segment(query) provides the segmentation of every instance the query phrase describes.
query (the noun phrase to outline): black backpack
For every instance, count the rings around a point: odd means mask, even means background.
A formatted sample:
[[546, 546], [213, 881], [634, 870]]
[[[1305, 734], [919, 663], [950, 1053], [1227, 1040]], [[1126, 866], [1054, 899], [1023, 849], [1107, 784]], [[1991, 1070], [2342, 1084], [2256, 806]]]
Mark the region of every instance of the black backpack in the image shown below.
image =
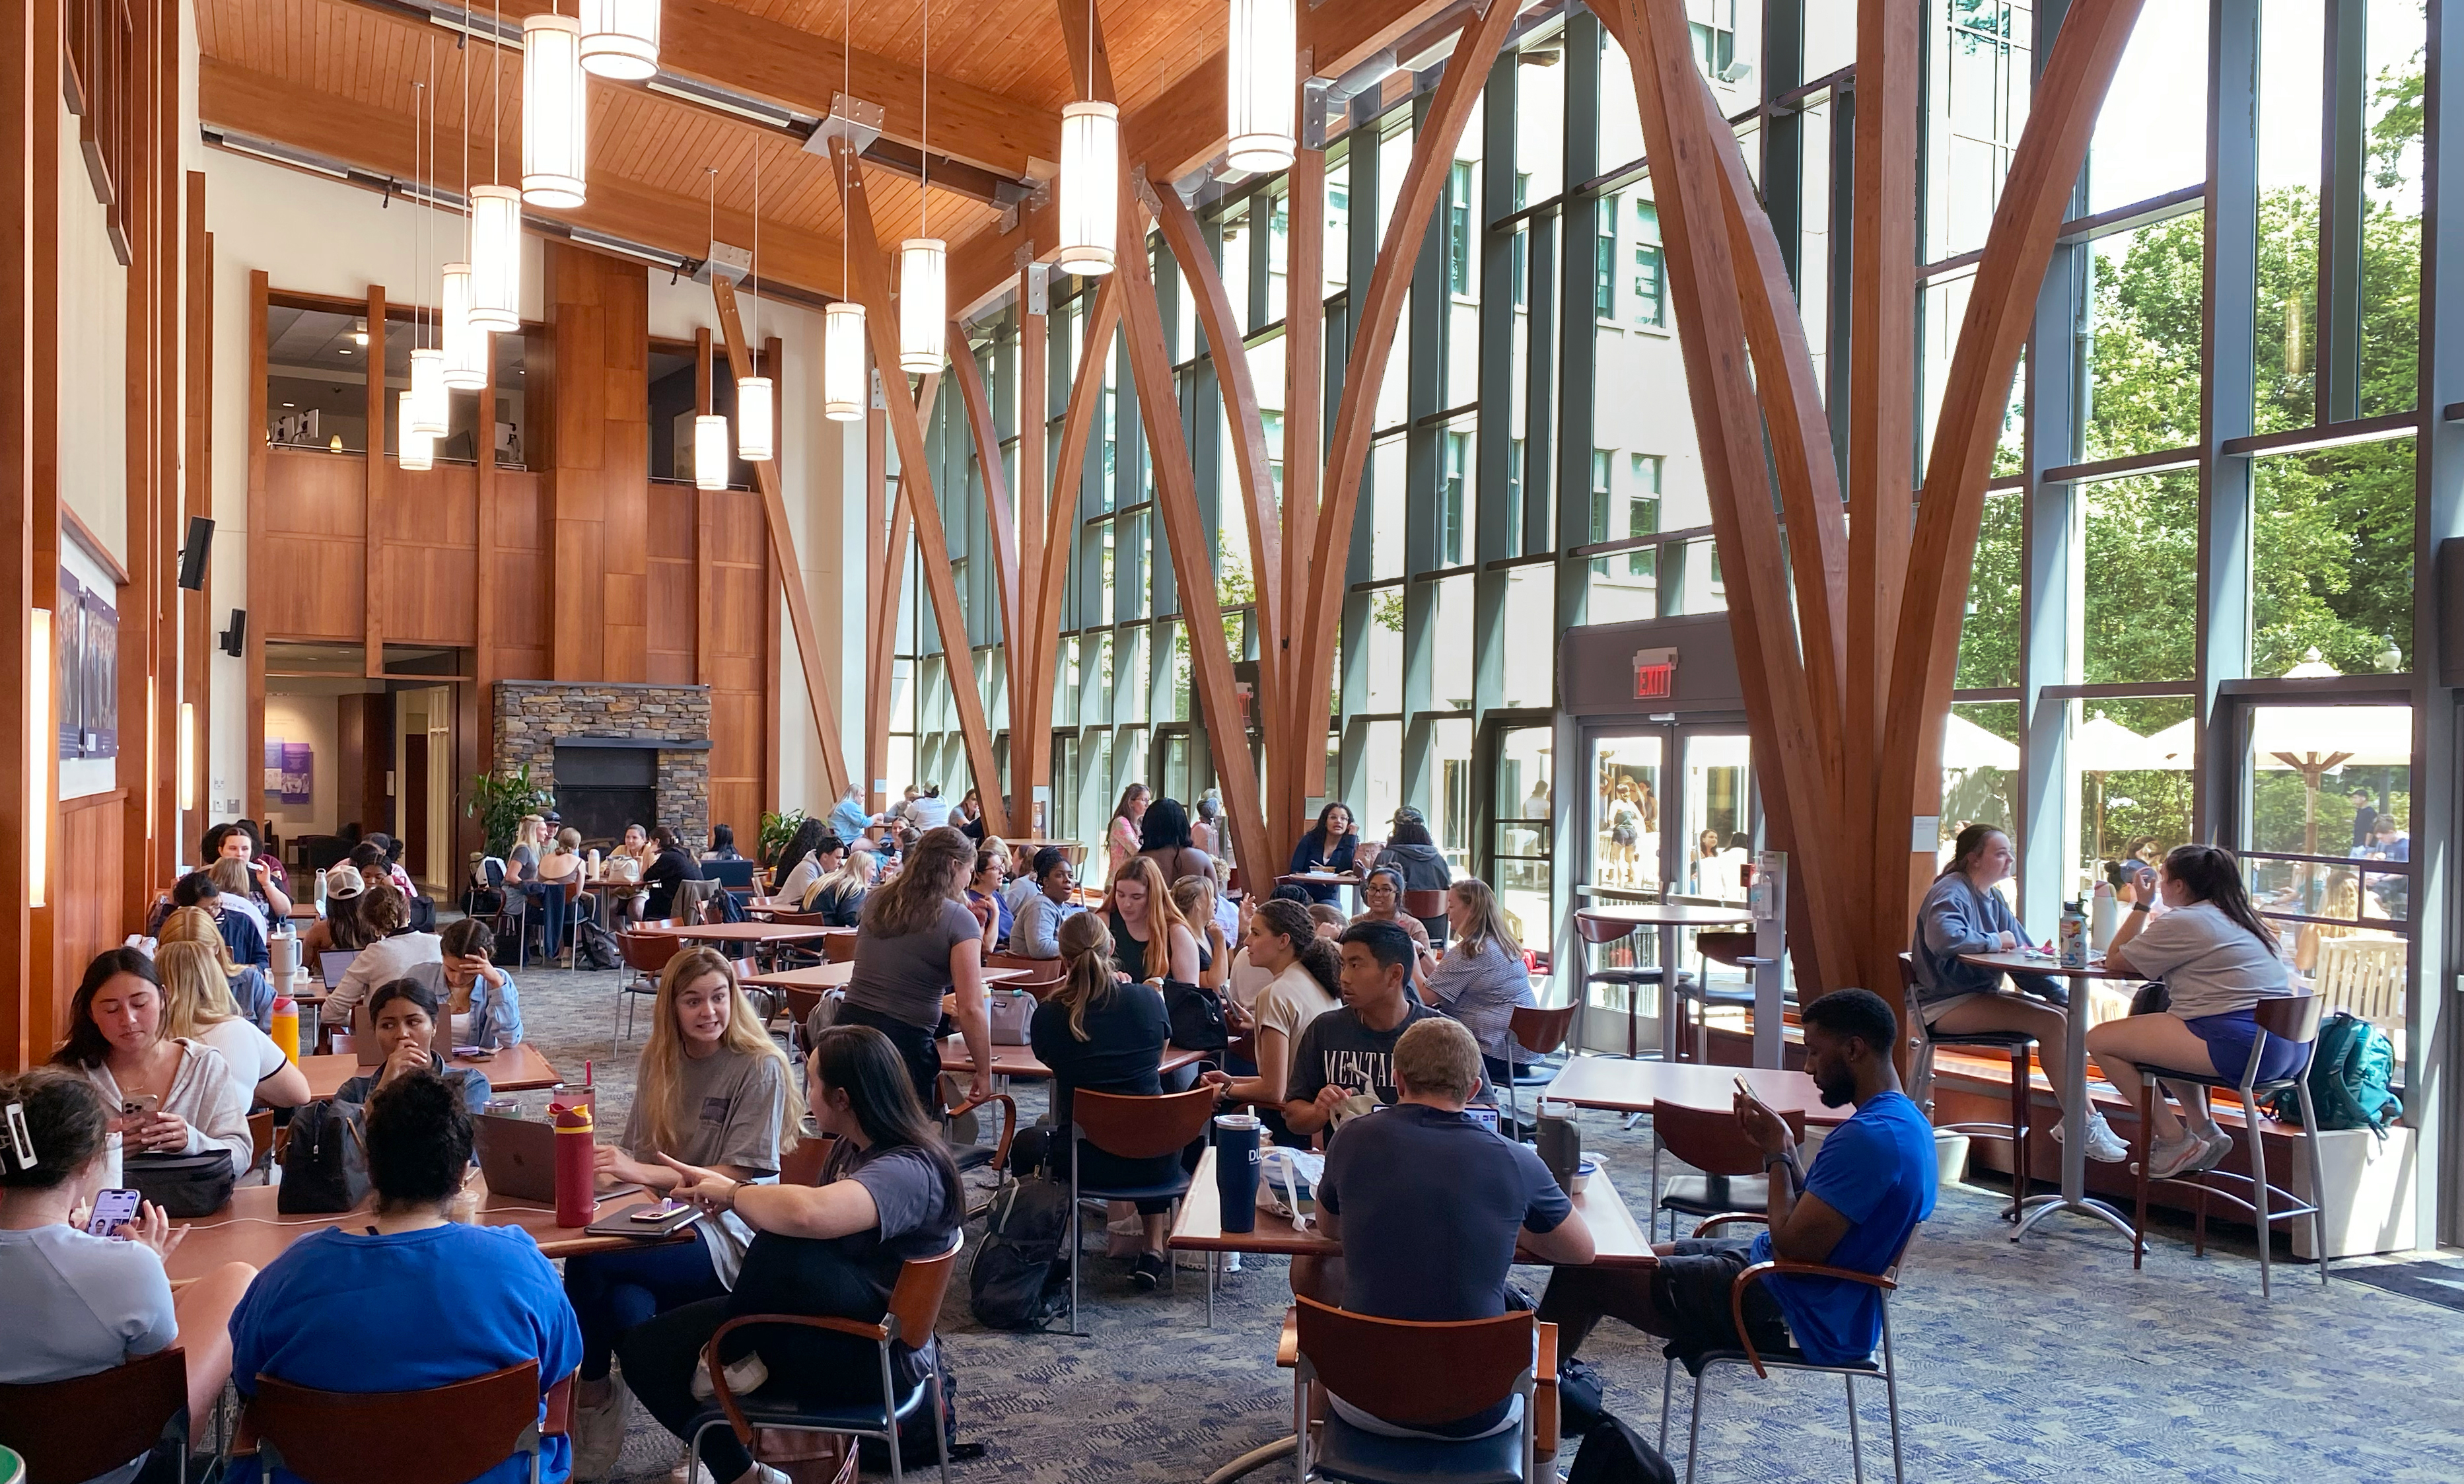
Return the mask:
[[1060, 1260], [1071, 1215], [1068, 1186], [1041, 1176], [1012, 1181], [995, 1200], [987, 1215], [986, 1234], [977, 1251], [969, 1273], [969, 1304], [976, 1320], [993, 1329], [1041, 1330], [1066, 1308], [1067, 1268]]
[[122, 1160], [122, 1181], [168, 1217], [191, 1219], [213, 1215], [230, 1203], [236, 1181], [230, 1149], [215, 1143], [200, 1153], [130, 1153]]
[[1658, 1450], [1615, 1415], [1603, 1413], [1581, 1439], [1573, 1467], [1566, 1475], [1567, 1484], [1676, 1484], [1673, 1470]]
[[597, 922], [584, 919], [577, 919], [571, 925], [574, 953], [578, 965], [585, 969], [610, 970], [620, 967], [623, 962], [621, 948], [613, 934]]
[[331, 1214], [352, 1210], [366, 1198], [370, 1185], [366, 1163], [363, 1104], [335, 1098], [309, 1102], [296, 1110], [289, 1126], [282, 1161], [282, 1178], [277, 1187], [277, 1210], [283, 1214]]
[[1221, 999], [1212, 991], [1186, 982], [1166, 980], [1161, 987], [1167, 1009], [1171, 1044], [1191, 1052], [1208, 1052], [1225, 1049], [1229, 1043], [1228, 1027]]

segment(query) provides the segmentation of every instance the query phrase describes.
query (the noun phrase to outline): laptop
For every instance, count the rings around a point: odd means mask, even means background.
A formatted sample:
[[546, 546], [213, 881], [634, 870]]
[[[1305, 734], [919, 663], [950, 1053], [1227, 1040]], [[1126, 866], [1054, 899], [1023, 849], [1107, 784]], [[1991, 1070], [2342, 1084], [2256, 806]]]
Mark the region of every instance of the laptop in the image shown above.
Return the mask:
[[555, 1202], [555, 1126], [548, 1122], [497, 1114], [482, 1114], [475, 1121], [475, 1153], [491, 1194], [544, 1203]]
[[319, 975], [329, 992], [340, 986], [358, 955], [358, 950], [343, 951], [325, 951], [318, 955]]

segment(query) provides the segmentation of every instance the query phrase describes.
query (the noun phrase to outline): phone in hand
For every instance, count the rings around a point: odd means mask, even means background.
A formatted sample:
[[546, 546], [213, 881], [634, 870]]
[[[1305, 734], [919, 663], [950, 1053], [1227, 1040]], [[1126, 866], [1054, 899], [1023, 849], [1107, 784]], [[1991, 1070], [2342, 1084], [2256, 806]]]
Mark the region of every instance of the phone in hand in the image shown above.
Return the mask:
[[140, 1094], [123, 1097], [122, 1110], [123, 1117], [137, 1119], [151, 1117], [159, 1109], [161, 1101], [159, 1095], [151, 1094]]
[[120, 1227], [135, 1222], [143, 1198], [138, 1190], [125, 1188], [107, 1188], [99, 1192], [85, 1228], [89, 1235], [124, 1240], [114, 1236]]
[[630, 1212], [630, 1219], [636, 1222], [654, 1223], [666, 1220], [688, 1208], [686, 1204], [670, 1198], [637, 1207]]

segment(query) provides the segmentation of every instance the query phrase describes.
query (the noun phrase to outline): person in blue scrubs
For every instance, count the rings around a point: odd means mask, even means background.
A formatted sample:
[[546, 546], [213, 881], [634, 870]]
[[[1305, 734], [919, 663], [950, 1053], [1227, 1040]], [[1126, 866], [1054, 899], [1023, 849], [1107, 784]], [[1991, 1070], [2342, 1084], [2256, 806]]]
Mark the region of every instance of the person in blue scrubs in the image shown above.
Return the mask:
[[[474, 1125], [459, 1090], [432, 1072], [417, 1071], [385, 1082], [370, 1097], [365, 1120], [367, 1167], [377, 1198], [375, 1211], [297, 1240], [257, 1277], [231, 1319], [233, 1381], [245, 1400], [261, 1375], [345, 1394], [426, 1390], [535, 1361], [544, 1423], [546, 1393], [579, 1367], [581, 1332], [557, 1274], [529, 1233], [517, 1228], [461, 1224], [449, 1217], [470, 1165]], [[539, 1478], [555, 1484], [570, 1473], [570, 1447], [563, 1436], [541, 1436]], [[266, 1470], [252, 1456], [233, 1459], [232, 1484], [299, 1484], [287, 1470]], [[508, 1456], [473, 1484], [520, 1484], [532, 1477], [526, 1457]]]

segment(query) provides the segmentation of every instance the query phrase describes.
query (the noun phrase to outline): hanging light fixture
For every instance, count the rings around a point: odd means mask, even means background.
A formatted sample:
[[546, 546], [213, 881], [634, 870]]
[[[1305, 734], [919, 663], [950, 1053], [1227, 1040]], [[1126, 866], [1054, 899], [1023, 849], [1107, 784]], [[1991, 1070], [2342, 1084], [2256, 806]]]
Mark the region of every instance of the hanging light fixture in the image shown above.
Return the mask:
[[579, 21], [554, 12], [529, 15], [524, 19], [522, 200], [535, 207], [562, 210], [580, 208], [585, 201], [586, 78], [580, 62], [581, 28]]
[[399, 394], [398, 430], [398, 467], [407, 472], [425, 472], [432, 467], [434, 435], [414, 426], [414, 391], [405, 390]]
[[930, 160], [929, 27], [931, 0], [923, 0], [922, 42], [919, 73], [923, 79], [919, 160], [919, 234], [902, 241], [900, 249], [899, 320], [900, 368], [908, 373], [931, 374], [941, 366], [945, 352], [946, 297], [946, 242], [929, 234], [929, 166]]
[[694, 460], [696, 488], [706, 491], [725, 490], [728, 485], [728, 429], [726, 417], [715, 414], [700, 414], [694, 418]]
[[1294, 0], [1231, 0], [1226, 83], [1229, 138], [1225, 162], [1235, 170], [1270, 173], [1290, 167], [1295, 154], [1296, 53]]
[[[1107, 274], [1115, 267], [1120, 161], [1117, 107], [1089, 99], [1066, 104], [1062, 112], [1059, 248], [1054, 264], [1063, 272], [1085, 276]], [[1087, 77], [1090, 95], [1094, 89], [1094, 0], [1089, 0]]]
[[494, 33], [499, 38], [492, 54], [492, 184], [473, 188], [469, 192], [472, 278], [472, 307], [467, 318], [472, 324], [488, 332], [508, 332], [519, 329], [521, 257], [521, 196], [517, 188], [495, 183], [499, 163], [501, 123], [501, 24]]
[[658, 72], [661, 18], [661, 0], [581, 0], [580, 65], [587, 72], [598, 77], [620, 80], [644, 80]]
[[[771, 461], [774, 455], [775, 429], [773, 381], [767, 374], [745, 377], [736, 384], [737, 457], [749, 463]], [[759, 214], [760, 210], [759, 178], [760, 147], [757, 140], [753, 156], [753, 208], [754, 211], [752, 270], [747, 281], [752, 287], [753, 307], [752, 331], [746, 336], [748, 353], [756, 355], [761, 343], [759, 332]]]
[[[840, 422], [863, 421], [867, 413], [866, 322], [863, 304], [844, 299], [826, 304], [824, 313], [825, 329], [823, 392], [825, 418]], [[839, 165], [842, 200], [842, 290], [847, 277], [847, 162]], [[843, 0], [843, 58], [852, 58], [851, 8]], [[851, 97], [851, 60], [846, 60], [848, 93]]]
[[442, 378], [445, 388], [456, 390], [480, 390], [488, 384], [488, 333], [471, 322], [473, 266], [466, 262], [446, 263], [442, 277], [442, 342], [444, 360]]
[[[426, 314], [413, 303], [415, 347], [409, 353], [409, 389], [403, 407], [405, 417], [401, 432], [441, 437], [446, 432], [449, 403], [444, 379], [444, 350], [428, 343]], [[426, 259], [425, 235], [430, 214], [424, 204], [413, 218], [415, 266], [413, 282], [423, 279]], [[414, 84], [423, 106], [432, 108], [433, 94], [430, 83]], [[418, 139], [415, 135], [413, 188], [420, 187]], [[430, 78], [433, 72], [433, 41], [429, 47]], [[420, 124], [415, 111], [415, 130]]]

